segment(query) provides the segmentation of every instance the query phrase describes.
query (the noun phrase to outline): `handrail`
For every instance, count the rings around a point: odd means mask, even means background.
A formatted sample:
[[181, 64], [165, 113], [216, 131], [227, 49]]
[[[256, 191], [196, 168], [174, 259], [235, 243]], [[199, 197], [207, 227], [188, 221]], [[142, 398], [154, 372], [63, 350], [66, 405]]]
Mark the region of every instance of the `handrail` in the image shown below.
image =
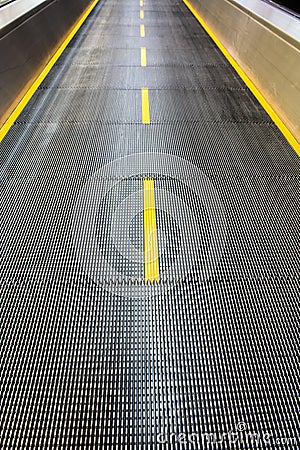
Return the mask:
[[21, 18], [26, 15], [31, 11], [46, 3], [47, 0], [0, 0], [0, 2], [5, 2], [5, 4], [0, 4], [1, 8], [0, 13], [0, 31], [8, 27], [15, 22]]

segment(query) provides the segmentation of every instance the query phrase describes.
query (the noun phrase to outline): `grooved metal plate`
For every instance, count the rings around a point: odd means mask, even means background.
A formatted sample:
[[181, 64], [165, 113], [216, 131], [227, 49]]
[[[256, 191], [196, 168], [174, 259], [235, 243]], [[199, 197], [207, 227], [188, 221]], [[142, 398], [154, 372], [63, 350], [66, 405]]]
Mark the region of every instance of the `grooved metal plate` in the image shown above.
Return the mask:
[[27, 108], [22, 117], [18, 119], [18, 122], [39, 123], [62, 123], [66, 122], [71, 123], [77, 122], [90, 123], [139, 123], [141, 119], [141, 104], [140, 99], [141, 95], [139, 90], [112, 90], [75, 89], [51, 89], [46, 91], [46, 93], [41, 90], [38, 91], [32, 104], [33, 108]]
[[[99, 38], [98, 47], [101, 48], [134, 49], [138, 49], [143, 46], [149, 48], [159, 48], [170, 49], [175, 51], [179, 50], [184, 51], [195, 50], [198, 48], [199, 38], [189, 39], [176, 39], [176, 34], [168, 37], [158, 37], [154, 33], [151, 35], [147, 35], [143, 38], [138, 35], [136, 36], [122, 36], [122, 40], [119, 36], [104, 36], [100, 39]], [[82, 39], [81, 45], [82, 49], [89, 49], [93, 47], [95, 40], [87, 36]], [[208, 37], [204, 38], [200, 38], [204, 40], [204, 46], [207, 39], [207, 46], [211, 45]], [[76, 41], [70, 43], [70, 49], [77, 45]]]
[[[55, 449], [198, 449], [202, 448], [293, 449], [299, 448], [299, 366], [298, 362], [299, 234], [299, 161], [293, 150], [184, 5], [176, 0], [144, 0], [146, 38], [139, 38], [139, 3], [111, 0], [97, 6], [0, 145], [1, 194], [0, 413], [0, 450]], [[159, 256], [160, 284], [144, 284], [143, 207], [143, 177], [154, 178]], [[141, 87], [149, 87], [151, 124], [142, 124]], [[147, 67], [140, 67], [140, 46], [147, 47]]]
[[[59, 72], [56, 70], [44, 81], [41, 87], [46, 88], [51, 86], [51, 88], [104, 89], [139, 89], [143, 86], [147, 86], [150, 89], [178, 89], [193, 90], [202, 88], [207, 89], [244, 89], [245, 87], [233, 70], [225, 66], [215, 66], [213, 73], [210, 65], [194, 67], [190, 66], [168, 67], [135, 67], [129, 66], [115, 67], [112, 74], [110, 65], [106, 67], [88, 66], [80, 66], [70, 74], [59, 76]], [[244, 93], [244, 96], [248, 98], [248, 93]], [[231, 91], [227, 94], [230, 98]]]
[[[140, 53], [139, 49], [122, 49], [118, 48], [114, 49], [98, 48], [80, 48], [75, 53], [74, 49], [67, 48], [56, 64], [57, 71], [60, 65], [74, 65], [94, 67], [121, 66], [140, 66]], [[200, 53], [199, 50], [192, 50], [187, 53], [178, 53], [165, 48], [155, 49], [155, 48], [148, 50], [147, 57], [147, 66], [175, 67], [178, 66], [200, 66], [207, 65], [212, 67], [219, 66], [224, 66], [224, 60], [219, 51], [215, 48], [202, 48]]]
[[[103, 124], [85, 123], [35, 124], [15, 124], [6, 140], [7, 144], [6, 155], [13, 148], [16, 157], [10, 164], [7, 177], [19, 172], [23, 176], [29, 176], [32, 168], [31, 160], [35, 158], [36, 152], [40, 152], [39, 161], [47, 160], [49, 154], [42, 149], [52, 153], [53, 171], [64, 174], [66, 170], [74, 172], [75, 166], [85, 178], [96, 167], [106, 165], [114, 158], [120, 158], [136, 152], [137, 146], [141, 152], [165, 152], [176, 155], [192, 162], [208, 175], [227, 177], [290, 177], [294, 180], [298, 175], [298, 159], [296, 154], [289, 149], [283, 136], [279, 135], [275, 126], [271, 124], [225, 123], [188, 123], [178, 123], [152, 124], [147, 128], [140, 124]], [[264, 145], [264, 153], [260, 150]], [[58, 152], [57, 148], [65, 151]], [[214, 152], [210, 153], [213, 146]]]
[[[151, 91], [150, 96], [152, 103], [152, 118], [153, 122], [161, 123], [168, 122], [195, 122], [199, 121], [212, 122], [243, 122], [270, 123], [271, 120], [267, 114], [263, 112], [255, 100], [248, 97], [248, 93], [242, 90], [231, 91], [226, 89], [218, 89], [217, 86], [215, 91], [212, 95], [209, 90], [199, 90], [197, 96], [194, 91], [182, 90], [165, 90], [163, 98], [160, 91]], [[224, 86], [226, 87], [226, 80]]]

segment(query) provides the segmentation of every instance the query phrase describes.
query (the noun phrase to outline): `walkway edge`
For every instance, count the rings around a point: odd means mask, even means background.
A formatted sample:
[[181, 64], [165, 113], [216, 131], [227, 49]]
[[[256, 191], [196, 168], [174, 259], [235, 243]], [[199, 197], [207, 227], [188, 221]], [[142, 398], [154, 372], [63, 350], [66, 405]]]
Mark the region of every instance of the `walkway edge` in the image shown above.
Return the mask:
[[188, 0], [183, 0], [184, 3], [198, 21], [220, 50], [238, 74], [250, 90], [267, 113], [281, 132], [298, 155], [300, 156], [300, 144], [267, 101], [247, 75], [232, 56], [230, 54], [221, 42], [200, 15], [194, 7], [190, 4]]
[[2, 141], [14, 123], [26, 106], [38, 88], [68, 45], [97, 4], [98, 4], [99, 0], [94, 0], [81, 15], [75, 24], [68, 33], [66, 37], [44, 68], [40, 72], [35, 80], [29, 88], [16, 107], [3, 125], [0, 129], [0, 142]]

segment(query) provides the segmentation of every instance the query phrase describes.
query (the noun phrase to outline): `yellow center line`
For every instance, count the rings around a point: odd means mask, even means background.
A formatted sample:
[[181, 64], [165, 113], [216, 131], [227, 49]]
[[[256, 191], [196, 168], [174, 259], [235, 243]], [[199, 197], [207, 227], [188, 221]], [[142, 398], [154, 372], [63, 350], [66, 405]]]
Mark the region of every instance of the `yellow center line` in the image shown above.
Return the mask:
[[144, 19], [144, 10], [140, 10], [140, 19]]
[[141, 65], [142, 67], [146, 67], [147, 63], [146, 53], [146, 49], [145, 47], [141, 47]]
[[143, 0], [140, 0], [140, 7], [143, 7]]
[[142, 123], [145, 124], [150, 124], [150, 112], [149, 99], [148, 88], [142, 88]]
[[158, 248], [157, 232], [156, 219], [155, 202], [154, 187], [154, 181], [152, 178], [143, 180], [144, 194], [144, 270], [145, 282], [149, 281], [152, 282], [159, 282]]
[[145, 37], [145, 28], [144, 24], [141, 24], [140, 27], [140, 35], [141, 37]]

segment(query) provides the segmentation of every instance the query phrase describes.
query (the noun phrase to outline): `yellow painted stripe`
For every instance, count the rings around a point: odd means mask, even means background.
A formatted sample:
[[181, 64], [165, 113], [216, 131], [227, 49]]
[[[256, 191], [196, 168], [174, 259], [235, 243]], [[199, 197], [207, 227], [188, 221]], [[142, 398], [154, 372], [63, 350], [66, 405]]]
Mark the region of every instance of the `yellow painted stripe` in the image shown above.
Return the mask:
[[147, 63], [146, 54], [146, 49], [147, 48], [143, 47], [141, 49], [141, 65], [142, 67], [146, 67]]
[[142, 10], [140, 10], [140, 19], [144, 19], [144, 11]]
[[72, 39], [84, 22], [88, 16], [100, 0], [94, 0], [81, 16], [72, 28], [63, 42], [47, 64], [42, 70], [28, 90], [9, 117], [0, 130], [0, 142], [1, 142], [11, 127], [36, 91], [51, 69], [63, 52]]
[[182, 0], [188, 8], [196, 18], [224, 55], [242, 79], [274, 122], [298, 155], [300, 155], [300, 144], [279, 117], [272, 107], [263, 96], [246, 74], [243, 70], [226, 49], [200, 15], [195, 9], [189, 2], [188, 0]]
[[140, 0], [140, 7], [143, 7], [143, 0]]
[[148, 88], [142, 88], [142, 123], [145, 124], [150, 124], [150, 112], [149, 99]]
[[141, 37], [145, 37], [145, 28], [144, 24], [141, 24], [140, 27], [140, 35]]
[[156, 220], [155, 200], [154, 189], [154, 180], [150, 178], [150, 179], [143, 179], [144, 195], [144, 271], [145, 281], [158, 282], [159, 280], [158, 249], [157, 233]]

